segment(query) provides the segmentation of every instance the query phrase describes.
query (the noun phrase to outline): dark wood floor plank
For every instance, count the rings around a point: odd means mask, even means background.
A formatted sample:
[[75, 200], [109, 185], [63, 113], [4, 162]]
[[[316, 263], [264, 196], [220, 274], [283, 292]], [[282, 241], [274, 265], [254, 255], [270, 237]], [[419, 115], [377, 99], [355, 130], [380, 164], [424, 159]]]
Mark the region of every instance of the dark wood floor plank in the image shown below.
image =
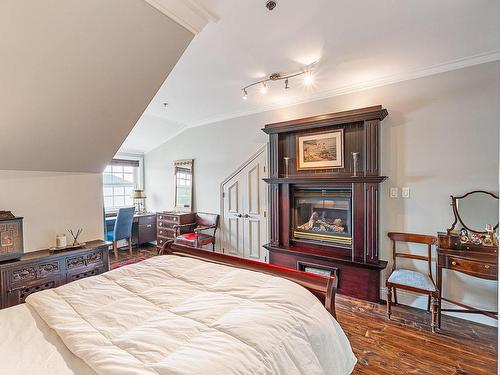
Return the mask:
[[338, 295], [337, 312], [339, 322], [349, 338], [358, 362], [353, 374], [359, 375], [410, 374], [427, 374], [486, 375], [495, 374], [497, 365], [496, 328], [448, 316], [443, 316], [443, 330], [437, 334], [430, 333], [430, 315], [425, 311], [400, 305], [393, 307], [393, 318], [389, 321], [386, 316], [385, 306]]

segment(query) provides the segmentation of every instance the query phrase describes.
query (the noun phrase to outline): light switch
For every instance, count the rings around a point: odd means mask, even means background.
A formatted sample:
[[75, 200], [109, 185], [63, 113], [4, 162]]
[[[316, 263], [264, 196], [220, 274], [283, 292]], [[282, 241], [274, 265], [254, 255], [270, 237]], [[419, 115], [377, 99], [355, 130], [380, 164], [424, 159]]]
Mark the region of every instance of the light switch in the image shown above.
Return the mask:
[[410, 198], [410, 188], [408, 187], [402, 187], [402, 198], [406, 198], [406, 199]]
[[398, 198], [399, 191], [398, 187], [391, 187], [390, 190], [390, 198]]

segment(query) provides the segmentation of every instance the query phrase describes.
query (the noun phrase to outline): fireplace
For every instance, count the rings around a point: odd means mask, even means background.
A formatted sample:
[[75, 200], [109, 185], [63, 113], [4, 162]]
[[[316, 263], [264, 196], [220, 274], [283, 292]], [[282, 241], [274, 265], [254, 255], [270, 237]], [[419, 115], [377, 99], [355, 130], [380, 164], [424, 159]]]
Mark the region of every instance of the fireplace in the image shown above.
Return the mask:
[[330, 188], [326, 189], [308, 188], [310, 189], [297, 189], [293, 191], [293, 239], [302, 240], [329, 245], [336, 245], [342, 247], [351, 248], [352, 244], [352, 190], [347, 190]]
[[[269, 263], [309, 272], [336, 275], [337, 292], [370, 301], [379, 301], [381, 272], [388, 264], [379, 258], [379, 197], [380, 185], [387, 177], [379, 175], [380, 151], [379, 128], [388, 111], [378, 106], [265, 125], [264, 130], [269, 136], [270, 153], [269, 168], [269, 178], [264, 179], [269, 185], [271, 233], [270, 241], [265, 247], [269, 252]], [[319, 155], [325, 158], [340, 159], [340, 163], [303, 166], [304, 158], [300, 139], [334, 133], [341, 134], [335, 147], [335, 155]]]

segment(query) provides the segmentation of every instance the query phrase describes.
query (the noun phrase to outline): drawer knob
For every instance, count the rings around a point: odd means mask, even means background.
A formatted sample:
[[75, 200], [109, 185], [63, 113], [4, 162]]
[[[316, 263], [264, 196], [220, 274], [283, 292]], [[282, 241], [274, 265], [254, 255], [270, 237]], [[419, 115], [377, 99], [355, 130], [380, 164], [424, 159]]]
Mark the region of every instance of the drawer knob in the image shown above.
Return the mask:
[[457, 263], [456, 261], [452, 261], [451, 263], [454, 267], [455, 265], [456, 267]]
[[163, 220], [163, 216], [159, 216], [160, 221], [162, 218]]
[[163, 223], [159, 222], [161, 223], [157, 224], [161, 227], [162, 225], [163, 227]]
[[152, 224], [148, 224], [147, 226], [148, 228], [152, 227]]
[[485, 269], [489, 269], [490, 267], [491, 266], [487, 264], [485, 265], [484, 266]]

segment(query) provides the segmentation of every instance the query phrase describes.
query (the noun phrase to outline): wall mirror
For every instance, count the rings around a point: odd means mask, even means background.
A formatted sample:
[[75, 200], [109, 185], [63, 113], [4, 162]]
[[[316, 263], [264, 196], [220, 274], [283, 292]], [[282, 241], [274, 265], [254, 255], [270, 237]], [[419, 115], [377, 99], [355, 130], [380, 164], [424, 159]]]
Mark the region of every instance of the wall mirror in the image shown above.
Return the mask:
[[174, 171], [175, 193], [174, 199], [175, 205], [175, 210], [179, 211], [192, 212], [193, 194], [193, 167], [194, 159], [187, 159], [185, 160], [180, 160], [174, 161]]
[[498, 229], [499, 200], [496, 194], [484, 191], [473, 191], [461, 196], [451, 196], [452, 201], [451, 205], [455, 216], [454, 222], [448, 232], [451, 232], [455, 227], [458, 222], [466, 229], [472, 232], [484, 234], [487, 233], [485, 229], [486, 225], [490, 224], [494, 225], [494, 230]]

